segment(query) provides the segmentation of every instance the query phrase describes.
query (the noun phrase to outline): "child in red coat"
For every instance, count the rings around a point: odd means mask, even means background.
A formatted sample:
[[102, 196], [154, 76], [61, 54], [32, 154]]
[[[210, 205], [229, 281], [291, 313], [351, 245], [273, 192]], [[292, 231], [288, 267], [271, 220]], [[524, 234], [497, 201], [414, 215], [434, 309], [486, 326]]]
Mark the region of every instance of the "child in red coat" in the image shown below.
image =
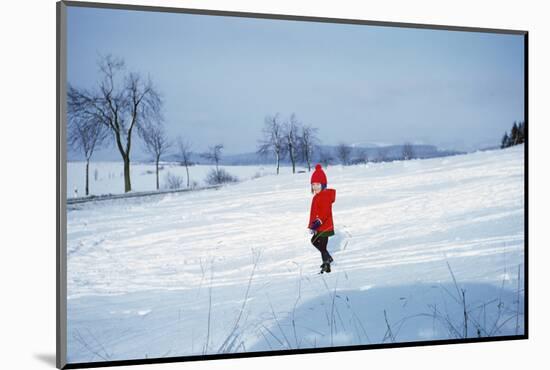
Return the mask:
[[317, 164], [311, 178], [311, 189], [313, 196], [310, 213], [310, 217], [308, 227], [314, 235], [311, 239], [311, 243], [320, 251], [323, 262], [321, 266], [321, 273], [331, 271], [330, 264], [333, 260], [327, 250], [328, 238], [334, 235], [334, 230], [332, 214], [332, 205], [335, 201], [335, 189], [326, 189], [327, 183], [327, 178], [320, 164]]

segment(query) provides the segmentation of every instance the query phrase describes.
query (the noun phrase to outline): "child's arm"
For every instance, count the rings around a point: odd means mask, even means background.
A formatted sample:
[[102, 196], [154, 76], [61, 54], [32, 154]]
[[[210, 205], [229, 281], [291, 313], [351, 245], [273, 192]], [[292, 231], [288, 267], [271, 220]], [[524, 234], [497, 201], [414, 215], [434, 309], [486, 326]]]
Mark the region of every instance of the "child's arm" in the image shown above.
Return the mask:
[[314, 230], [316, 228], [312, 227], [315, 225], [313, 225], [316, 219], [318, 219], [318, 202], [316, 197], [315, 196], [312, 200], [311, 208], [310, 213], [310, 217], [308, 225], [308, 229], [309, 228]]

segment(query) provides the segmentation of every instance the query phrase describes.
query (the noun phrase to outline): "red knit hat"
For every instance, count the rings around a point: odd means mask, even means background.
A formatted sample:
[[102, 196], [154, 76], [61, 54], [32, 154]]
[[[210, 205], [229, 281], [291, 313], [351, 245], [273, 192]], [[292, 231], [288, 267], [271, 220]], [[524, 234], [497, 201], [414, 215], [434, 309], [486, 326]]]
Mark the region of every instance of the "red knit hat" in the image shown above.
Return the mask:
[[311, 183], [319, 183], [326, 186], [327, 184], [327, 179], [325, 174], [320, 164], [315, 165], [315, 170], [313, 173], [311, 177]]

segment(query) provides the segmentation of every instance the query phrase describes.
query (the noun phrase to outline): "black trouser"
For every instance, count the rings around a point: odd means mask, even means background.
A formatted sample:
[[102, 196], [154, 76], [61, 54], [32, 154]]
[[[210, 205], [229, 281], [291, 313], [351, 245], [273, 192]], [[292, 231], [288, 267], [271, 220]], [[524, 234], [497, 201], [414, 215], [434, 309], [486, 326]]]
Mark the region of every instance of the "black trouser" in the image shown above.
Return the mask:
[[328, 238], [327, 236], [320, 236], [316, 233], [311, 239], [311, 243], [320, 251], [323, 263], [324, 262], [328, 262], [331, 257], [327, 250]]

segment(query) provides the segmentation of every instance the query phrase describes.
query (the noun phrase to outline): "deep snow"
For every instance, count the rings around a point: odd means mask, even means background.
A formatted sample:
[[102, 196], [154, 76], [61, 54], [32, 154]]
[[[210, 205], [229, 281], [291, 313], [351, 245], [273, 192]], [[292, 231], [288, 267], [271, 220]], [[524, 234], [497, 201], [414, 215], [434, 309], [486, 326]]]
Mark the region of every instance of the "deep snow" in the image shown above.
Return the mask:
[[[310, 242], [306, 227], [310, 203], [309, 174], [267, 176], [212, 190], [142, 198], [88, 203], [68, 209], [68, 362], [132, 359], [263, 350], [442, 339], [467, 337], [523, 334], [524, 191], [524, 145], [506, 149], [443, 158], [327, 168], [328, 186], [338, 190], [333, 210], [336, 234], [329, 242], [329, 249], [335, 260], [332, 274], [317, 275], [321, 259]], [[468, 319], [465, 330], [462, 290], [465, 296]]]

